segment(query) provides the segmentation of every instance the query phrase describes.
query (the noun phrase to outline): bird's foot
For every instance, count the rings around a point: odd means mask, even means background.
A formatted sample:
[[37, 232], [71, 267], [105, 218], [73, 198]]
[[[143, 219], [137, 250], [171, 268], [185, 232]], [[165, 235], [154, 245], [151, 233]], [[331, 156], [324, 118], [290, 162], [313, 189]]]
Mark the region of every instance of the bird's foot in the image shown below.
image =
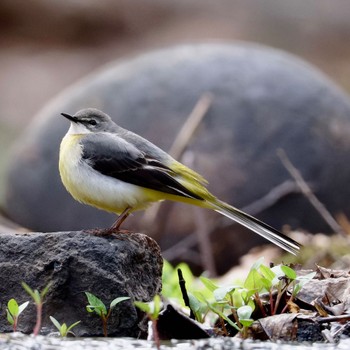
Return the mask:
[[86, 229], [82, 231], [85, 233], [86, 233], [96, 236], [105, 236], [109, 234], [106, 233], [107, 229], [95, 228], [93, 229]]
[[131, 208], [127, 207], [121, 214], [113, 224], [110, 228], [104, 229], [91, 229], [85, 230], [83, 231], [96, 236], [98, 236], [105, 237], [110, 236], [113, 234], [127, 234], [131, 232], [120, 228], [121, 225], [129, 215]]
[[117, 229], [113, 227], [109, 228], [100, 228], [83, 230], [83, 232], [96, 236], [101, 237], [106, 237], [110, 236], [114, 234], [128, 234], [132, 231], [121, 229]]

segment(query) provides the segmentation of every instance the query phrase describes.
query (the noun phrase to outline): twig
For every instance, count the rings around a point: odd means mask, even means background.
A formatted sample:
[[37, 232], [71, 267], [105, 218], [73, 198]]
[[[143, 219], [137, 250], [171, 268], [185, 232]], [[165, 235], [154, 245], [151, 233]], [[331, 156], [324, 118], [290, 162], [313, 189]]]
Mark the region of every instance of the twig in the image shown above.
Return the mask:
[[186, 286], [185, 287], [186, 282], [184, 278], [183, 277], [182, 271], [181, 269], [177, 269], [179, 284], [184, 302], [186, 306], [190, 309], [190, 318], [195, 320], [195, 315], [190, 305], [189, 298], [187, 293]]
[[294, 166], [291, 162], [286, 153], [283, 149], [278, 149], [277, 153], [282, 163], [286, 169], [294, 179], [299, 187], [301, 191], [319, 213], [332, 229], [335, 232], [342, 235], [347, 236], [343, 229], [341, 227], [336, 221], [331, 214], [326, 208], [318, 199], [314, 194], [306, 182], [305, 182], [300, 173]]
[[213, 252], [212, 245], [210, 241], [210, 235], [212, 230], [205, 216], [204, 212], [202, 208], [193, 207], [194, 214], [196, 225], [196, 229], [195, 234], [197, 238], [201, 260], [201, 265], [204, 270], [208, 272], [210, 277], [216, 276], [217, 274], [214, 255]]
[[169, 151], [169, 154], [176, 159], [181, 159], [184, 152], [195, 132], [201, 123], [204, 117], [208, 111], [213, 99], [212, 95], [208, 93], [204, 93], [200, 98], [180, 130], [177, 135]]
[[[213, 96], [208, 93], [204, 93], [199, 99], [180, 130], [177, 134], [169, 151], [169, 154], [176, 159], [180, 160], [185, 150], [194, 134], [207, 112], [212, 102]], [[165, 225], [165, 219], [167, 215], [158, 216], [162, 202], [158, 202], [145, 212], [142, 219], [145, 227], [150, 227], [155, 225], [157, 216], [165, 218], [157, 221], [157, 227], [153, 231], [155, 236], [159, 236], [159, 232], [163, 230]], [[173, 203], [169, 203], [166, 210], [167, 214], [172, 210]]]
[[320, 317], [316, 317], [316, 321], [319, 323], [339, 322], [342, 321], [349, 321], [350, 319], [350, 315], [338, 315], [338, 316]]
[[197, 239], [196, 235], [193, 233], [188, 235], [183, 239], [179, 241], [168, 249], [164, 250], [162, 254], [165, 259], [170, 260], [170, 261], [175, 259], [182, 255], [191, 248], [197, 243]]
[[251, 214], [251, 215], [255, 215], [274, 205], [280, 200], [286, 196], [292, 193], [300, 193], [300, 188], [293, 182], [295, 181], [287, 180], [271, 189], [268, 193], [259, 199], [248, 205], [242, 208], [242, 210]]

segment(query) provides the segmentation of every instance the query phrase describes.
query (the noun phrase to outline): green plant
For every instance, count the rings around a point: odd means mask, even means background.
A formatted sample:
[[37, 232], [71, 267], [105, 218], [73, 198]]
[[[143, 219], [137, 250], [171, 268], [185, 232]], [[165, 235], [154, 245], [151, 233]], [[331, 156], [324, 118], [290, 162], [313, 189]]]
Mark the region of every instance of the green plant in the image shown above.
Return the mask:
[[86, 310], [90, 313], [94, 313], [98, 315], [101, 319], [102, 321], [103, 331], [105, 338], [107, 335], [107, 323], [113, 309], [121, 302], [130, 299], [130, 297], [118, 297], [116, 298], [111, 302], [108, 310], [104, 303], [97, 297], [91, 293], [87, 292], [85, 292], [89, 304], [86, 306]]
[[209, 299], [205, 299], [199, 292], [195, 294], [197, 298], [202, 304], [205, 302], [209, 310], [219, 317], [219, 323], [221, 328], [225, 335], [229, 335], [226, 324], [228, 324], [237, 331], [241, 333], [243, 337], [247, 337], [247, 331], [253, 321], [251, 317], [255, 307], [254, 303], [250, 298], [252, 293], [248, 293], [238, 284], [227, 286], [219, 286], [209, 279], [201, 276], [200, 279], [206, 288], [212, 292], [213, 298]]
[[160, 348], [160, 342], [157, 329], [157, 323], [160, 311], [161, 311], [162, 305], [160, 296], [158, 294], [154, 296], [153, 301], [149, 302], [145, 302], [135, 301], [134, 304], [137, 307], [142, 311], [146, 313], [147, 316], [152, 323], [152, 329], [155, 341], [158, 349]]
[[179, 287], [179, 282], [177, 270], [181, 269], [184, 280], [186, 281], [186, 287], [188, 291], [189, 291], [195, 288], [194, 283], [195, 285], [195, 278], [189, 266], [185, 263], [181, 263], [174, 267], [167, 261], [165, 260], [163, 261], [162, 282], [162, 297], [173, 300], [183, 303], [182, 293]]
[[62, 338], [63, 337], [67, 337], [68, 334], [74, 334], [71, 330], [81, 322], [82, 321], [78, 321], [74, 323], [69, 326], [66, 325], [66, 323], [60, 324], [54, 317], [50, 316], [50, 319], [51, 321], [55, 326], [58, 330]]
[[[298, 277], [295, 271], [291, 267], [284, 265], [277, 265], [270, 268], [262, 263], [262, 259], [259, 259], [252, 267], [244, 283], [244, 286], [247, 290], [254, 291], [254, 300], [260, 309], [263, 316], [272, 315], [286, 312], [288, 307], [288, 302], [291, 302], [300, 290], [304, 284], [311, 280], [315, 276], [315, 272], [309, 274], [304, 276]], [[269, 305], [268, 309], [265, 308], [259, 294], [267, 292], [269, 296]], [[282, 300], [286, 301], [284, 307], [280, 309], [280, 305]]]
[[302, 287], [315, 276], [314, 272], [304, 276], [298, 276], [292, 268], [286, 265], [266, 266], [261, 258], [253, 264], [247, 276], [244, 281], [226, 286], [220, 286], [213, 280], [203, 276], [199, 277], [203, 288], [198, 287], [197, 281], [186, 264], [181, 264], [174, 268], [169, 263], [164, 262], [163, 287], [166, 297], [174, 299], [179, 303], [183, 304], [176, 270], [181, 266], [184, 272], [190, 308], [194, 315], [196, 320], [202, 323], [209, 317], [211, 323], [215, 322], [218, 332], [228, 335], [232, 332], [228, 326], [241, 333], [242, 338], [248, 337], [249, 328], [256, 318], [287, 312], [289, 306]]
[[23, 304], [19, 305], [15, 299], [10, 299], [8, 302], [6, 311], [7, 315], [7, 319], [9, 323], [13, 326], [13, 331], [16, 332], [18, 324], [18, 320], [20, 315], [28, 305], [29, 301], [24, 302]]
[[[218, 317], [220, 326], [224, 334], [228, 335], [227, 324], [241, 333], [242, 337], [247, 338], [249, 328], [253, 322], [253, 314], [257, 308], [263, 317], [270, 315], [274, 315], [279, 312], [282, 313], [286, 312], [289, 304], [301, 289], [303, 285], [313, 278], [316, 273], [312, 273], [305, 276], [299, 277], [293, 269], [285, 265], [281, 265], [270, 267], [263, 264], [263, 260], [259, 259], [252, 267], [243, 283], [226, 286], [219, 286], [211, 280], [204, 277], [200, 277], [201, 282], [212, 295], [208, 298], [198, 291], [191, 294], [190, 299], [191, 308], [194, 312], [198, 321], [203, 322], [210, 311]], [[262, 295], [268, 293], [268, 302], [263, 301]], [[282, 300], [284, 303], [281, 307]]]
[[44, 301], [44, 298], [49, 290], [50, 286], [51, 288], [51, 283], [49, 283], [40, 293], [37, 289], [33, 290], [24, 282], [22, 282], [22, 286], [25, 290], [32, 298], [36, 306], [37, 313], [36, 324], [33, 331], [33, 335], [35, 336], [39, 334], [41, 328], [42, 318], [42, 309]]

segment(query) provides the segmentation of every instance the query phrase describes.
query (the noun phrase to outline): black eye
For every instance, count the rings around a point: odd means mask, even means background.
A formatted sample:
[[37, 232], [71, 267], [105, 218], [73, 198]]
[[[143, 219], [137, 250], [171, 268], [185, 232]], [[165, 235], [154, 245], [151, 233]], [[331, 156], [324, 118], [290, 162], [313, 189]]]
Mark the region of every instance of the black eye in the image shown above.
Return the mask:
[[89, 124], [94, 126], [98, 124], [97, 123], [96, 120], [92, 119], [88, 121]]

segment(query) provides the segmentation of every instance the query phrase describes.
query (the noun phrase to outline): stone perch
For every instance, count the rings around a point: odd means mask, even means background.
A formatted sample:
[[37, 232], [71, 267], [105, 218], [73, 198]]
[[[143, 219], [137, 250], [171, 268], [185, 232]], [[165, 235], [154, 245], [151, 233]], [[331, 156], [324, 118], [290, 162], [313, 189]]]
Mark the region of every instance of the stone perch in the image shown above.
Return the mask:
[[[132, 299], [124, 301], [115, 308], [108, 323], [108, 335], [138, 337], [144, 332], [145, 326], [139, 313], [133, 304], [133, 300], [150, 301], [161, 289], [162, 259], [157, 243], [146, 235], [138, 233], [120, 233], [105, 237], [100, 237], [81, 231], [78, 232], [0, 234], [0, 300], [4, 309], [9, 299], [14, 298], [20, 303], [30, 300], [30, 304], [20, 316], [18, 331], [28, 334], [32, 332], [36, 319], [35, 307], [30, 297], [21, 286], [21, 282], [25, 282], [33, 289], [42, 290], [50, 281], [52, 285], [45, 299], [43, 314], [42, 335], [56, 330], [48, 316], [53, 316], [60, 322], [69, 324], [81, 320], [80, 324], [73, 329], [76, 336], [102, 336], [101, 321], [97, 315], [86, 312], [87, 299], [84, 292], [87, 291], [97, 296], [108, 306], [115, 297], [128, 296]], [[12, 331], [11, 326], [1, 321], [0, 332]]]

